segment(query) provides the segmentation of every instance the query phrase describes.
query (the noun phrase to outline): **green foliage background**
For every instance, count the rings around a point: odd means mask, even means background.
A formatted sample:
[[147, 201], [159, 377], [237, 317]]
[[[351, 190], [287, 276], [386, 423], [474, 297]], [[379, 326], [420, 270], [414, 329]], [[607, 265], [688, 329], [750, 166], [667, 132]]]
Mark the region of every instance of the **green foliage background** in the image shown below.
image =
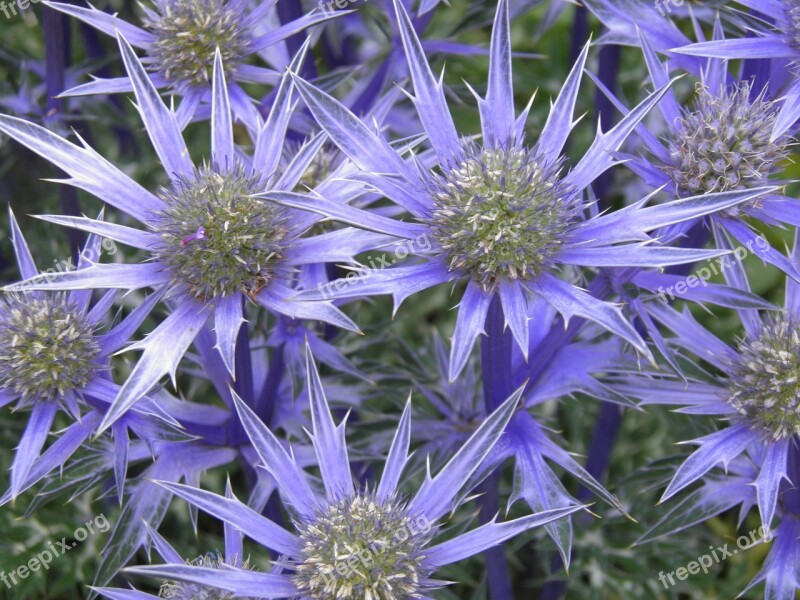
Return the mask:
[[[758, 570], [767, 548], [762, 546], [740, 554], [714, 567], [707, 576], [697, 575], [667, 591], [657, 580], [660, 571], [672, 571], [705, 553], [709, 546], [735, 542], [736, 537], [759, 526], [752, 514], [737, 528], [737, 514], [727, 514], [665, 540], [631, 548], [633, 542], [665, 513], [656, 505], [661, 489], [689, 449], [675, 443], [710, 432], [712, 423], [702, 418], [682, 416], [655, 407], [643, 412], [627, 412], [606, 480], [638, 523], [594, 505], [599, 518], [576, 521], [574, 562], [569, 573], [568, 599], [734, 598]], [[400, 349], [404, 345], [419, 351], [431, 338], [432, 329], [448, 337], [455, 321], [449, 289], [439, 289], [411, 298], [391, 321], [391, 300], [382, 298], [358, 305], [358, 320], [368, 335], [357, 341], [345, 340], [345, 348], [368, 369], [398, 369], [401, 375], [382, 384], [380, 402], [402, 403], [407, 393], [409, 360]], [[62, 230], [25, 215], [59, 212], [58, 186], [41, 180], [54, 175], [51, 166], [4, 138], [0, 143], [0, 199], [10, 203], [42, 269], [70, 255]], [[92, 491], [67, 502], [69, 495], [58, 496], [26, 516], [31, 493], [0, 511], [0, 571], [9, 572], [45, 548], [48, 542], [71, 536], [74, 529], [102, 511], [113, 524], [120, 509]], [[512, 48], [517, 52], [539, 54], [539, 58], [518, 57], [513, 66], [517, 105], [522, 108], [537, 89], [538, 97], [531, 114], [528, 133], [533, 140], [546, 117], [548, 99], [557, 93], [569, 69], [572, 8], [542, 37], [537, 30], [546, 8], [540, 7], [512, 22]], [[132, 106], [125, 100], [120, 111], [106, 104], [96, 105], [77, 125], [91, 133], [93, 146], [150, 189], [163, 182], [161, 171]], [[94, 535], [65, 556], [56, 559], [49, 571], [35, 573], [12, 590], [0, 586], [0, 598], [68, 600], [84, 597], [107, 536]], [[44, 54], [40, 4], [30, 11], [8, 21], [0, 13], [0, 96], [16, 93], [21, 81], [20, 60], [41, 60]], [[566, 573], [549, 574], [555, 547], [541, 532], [534, 532], [507, 544], [521, 598], [535, 598], [547, 577], [566, 577]], [[578, 397], [545, 403], [537, 416], [562, 436], [571, 452], [586, 453], [599, 405], [593, 399]], [[441, 9], [430, 29], [435, 34], [467, 30], [456, 39], [488, 47], [495, 4], [456, 0]], [[487, 74], [487, 58], [448, 58], [445, 78], [458, 105], [453, 113], [462, 132], [479, 132], [476, 108], [463, 80], [472, 83], [480, 93]], [[163, 532], [185, 556], [200, 555], [218, 546], [221, 535], [220, 525], [200, 515], [200, 542], [192, 532], [185, 504], [174, 502]], [[465, 582], [441, 594], [441, 598], [481, 599], [487, 597], [480, 558], [457, 565], [442, 577]], [[0, 490], [7, 487], [6, 473], [28, 415], [4, 411], [0, 417]], [[644, 66], [639, 50], [627, 48], [622, 51], [621, 94], [630, 104], [643, 97]], [[585, 76], [578, 111], [588, 113], [571, 142], [571, 154], [578, 157], [591, 141], [595, 89]], [[753, 290], [779, 303], [783, 293], [780, 273], [752, 260], [747, 264]], [[739, 336], [738, 321], [725, 310], [697, 311], [706, 324], [728, 340]], [[0, 211], [0, 266], [4, 281], [16, 279], [5, 210]], [[205, 125], [192, 125], [190, 146], [200, 158], [208, 151]], [[128, 127], [137, 143], [134, 147], [122, 147], [111, 126]], [[101, 0], [95, 5], [132, 15], [131, 2]], [[79, 192], [82, 211], [91, 215], [100, 210], [99, 201]], [[788, 232], [773, 229], [768, 236], [773, 243], [789, 242]], [[115, 47], [108, 41], [108, 65], [120, 72]], [[379, 21], [378, 9], [366, 1], [356, 6]], [[71, 62], [82, 65], [85, 58], [78, 43]], [[678, 87], [688, 101], [692, 89], [687, 81]], [[267, 558], [254, 551], [253, 561], [265, 568]], [[616, 173], [617, 191], [627, 176], [620, 170]], [[370, 427], [386, 426], [377, 414]], [[224, 480], [223, 474], [213, 474], [220, 490]], [[798, 176], [798, 166], [788, 165], [788, 174]], [[613, 200], [619, 204], [627, 200], [620, 192]], [[593, 50], [590, 69], [595, 69], [597, 52]], [[575, 486], [567, 479], [568, 490], [575, 493]], [[511, 479], [502, 483], [510, 492]]]

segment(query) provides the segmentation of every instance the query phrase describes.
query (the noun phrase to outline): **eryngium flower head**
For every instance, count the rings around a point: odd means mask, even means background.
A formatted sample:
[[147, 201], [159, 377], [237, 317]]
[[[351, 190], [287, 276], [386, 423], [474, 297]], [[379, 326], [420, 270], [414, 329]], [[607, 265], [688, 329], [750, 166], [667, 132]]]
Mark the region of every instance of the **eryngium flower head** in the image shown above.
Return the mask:
[[683, 117], [674, 127], [669, 143], [672, 164], [668, 166], [668, 171], [680, 195], [684, 196], [764, 186], [766, 179], [776, 171], [777, 165], [787, 157], [787, 141], [785, 137], [772, 142], [771, 136], [777, 113], [774, 103], [764, 99], [763, 93], [754, 99], [750, 99], [750, 84], [744, 81], [731, 91], [724, 90], [715, 96], [705, 87], [700, 87], [694, 110], [685, 112]]
[[131, 568], [129, 572], [194, 583], [200, 575], [203, 583], [249, 596], [256, 585], [264, 598], [301, 598], [309, 600], [395, 600], [430, 597], [432, 588], [445, 583], [429, 579], [437, 570], [494, 546], [536, 526], [545, 525], [582, 509], [580, 505], [572, 505], [500, 523], [494, 519], [465, 534], [462, 526], [451, 525], [447, 541], [431, 544], [441, 518], [459, 509], [481, 478], [478, 470], [496, 446], [518, 408], [522, 387], [489, 415], [436, 474], [429, 473], [407, 503], [397, 503], [403, 474], [409, 465], [411, 433], [410, 402], [405, 407], [389, 451], [380, 481], [367, 489], [354, 479], [343, 424], [336, 425], [317, 370], [307, 345], [308, 397], [312, 423], [311, 440], [324, 491], [315, 486], [304, 465], [298, 464], [296, 456], [232, 390], [232, 397], [242, 426], [252, 441], [258, 463], [268, 470], [295, 525], [296, 533], [290, 532], [238, 500], [229, 490], [226, 497], [172, 482], [162, 481], [158, 484], [239, 530], [281, 556], [272, 573], [247, 573], [233, 565], [217, 572], [176, 563]]
[[166, 206], [161, 223], [158, 228], [164, 241], [159, 257], [172, 268], [175, 285], [184, 285], [197, 297], [204, 300], [228, 295], [240, 291], [252, 297], [272, 280], [274, 267], [281, 257], [281, 242], [288, 231], [280, 208], [251, 196], [259, 191], [256, 177], [247, 177], [242, 167], [236, 167], [226, 173], [205, 165], [195, 170], [193, 178], [182, 178], [173, 185], [162, 189], [160, 195]]
[[95, 360], [100, 352], [93, 328], [82, 311], [68, 301], [66, 294], [33, 295], [7, 294], [0, 301], [0, 387], [9, 389], [21, 396], [23, 402], [54, 400], [63, 396], [66, 392], [83, 387], [89, 383], [96, 371]]
[[297, 524], [303, 548], [294, 578], [296, 587], [307, 597], [322, 600], [401, 600], [420, 597], [423, 583], [432, 570], [424, 565], [422, 550], [433, 534], [431, 524], [422, 516], [410, 518], [404, 505], [391, 499], [384, 502], [369, 494], [363, 494], [350, 498], [345, 498], [324, 508], [315, 521]]
[[[163, 583], [159, 592], [159, 597], [171, 600], [231, 600], [235, 599], [244, 600], [257, 600], [253, 598], [246, 598], [231, 592], [210, 586], [194, 583], [171, 581]], [[219, 555], [209, 553], [186, 563], [190, 565], [205, 568], [222, 570], [227, 567], [224, 559]], [[242, 566], [243, 569], [250, 569], [246, 561]]]
[[450, 269], [464, 271], [487, 290], [492, 289], [500, 279], [527, 279], [551, 268], [553, 258], [565, 241], [566, 230], [575, 217], [579, 206], [572, 193], [559, 177], [560, 163], [548, 164], [540, 159], [535, 152], [522, 147], [501, 147], [483, 148], [474, 144], [466, 144], [463, 160], [455, 167], [431, 177], [435, 207], [431, 220], [435, 237], [445, 251]]
[[742, 341], [739, 348], [740, 357], [731, 377], [729, 402], [752, 428], [762, 430], [767, 438], [775, 440], [785, 439], [800, 433], [800, 335], [797, 322], [788, 316], [765, 318], [759, 337]]
[[230, 75], [248, 53], [252, 35], [243, 24], [241, 1], [233, 0], [161, 0], [156, 2], [157, 12], [149, 10], [143, 24], [155, 36], [149, 52], [153, 68], [163, 73], [169, 82], [193, 86], [206, 86], [210, 83], [216, 49], [219, 48], [226, 74]]

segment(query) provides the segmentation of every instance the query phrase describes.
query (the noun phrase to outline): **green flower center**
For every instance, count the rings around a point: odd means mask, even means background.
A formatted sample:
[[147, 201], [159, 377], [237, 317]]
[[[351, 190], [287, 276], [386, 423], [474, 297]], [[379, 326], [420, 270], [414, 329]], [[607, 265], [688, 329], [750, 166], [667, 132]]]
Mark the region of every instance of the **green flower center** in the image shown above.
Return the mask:
[[159, 194], [166, 204], [162, 221], [158, 228], [164, 242], [158, 256], [172, 269], [175, 284], [184, 286], [199, 299], [207, 300], [241, 292], [253, 297], [273, 279], [276, 267], [281, 258], [282, 242], [287, 232], [285, 221], [281, 209], [251, 196], [263, 190], [259, 187], [257, 178], [245, 176], [243, 168], [237, 167], [228, 173], [220, 173], [206, 166], [197, 170], [192, 178], [182, 179], [171, 187], [162, 189]]
[[521, 148], [497, 148], [483, 149], [467, 144], [464, 160], [455, 168], [432, 176], [433, 199], [436, 205], [431, 220], [435, 238], [446, 253], [450, 269], [463, 271], [487, 289], [492, 289], [500, 279], [527, 279], [551, 268], [555, 256], [566, 240], [567, 229], [578, 213], [579, 207], [573, 195], [559, 177], [560, 163], [548, 165], [539, 159], [534, 152]]
[[216, 49], [219, 48], [226, 75], [233, 73], [248, 51], [251, 44], [251, 34], [242, 24], [242, 3], [236, 3], [229, 0], [166, 0], [157, 4], [158, 13], [150, 11], [144, 19], [144, 25], [153, 35], [155, 40], [149, 50], [152, 68], [162, 73], [172, 83], [193, 86], [207, 86], [213, 73], [213, 65]]
[[298, 526], [303, 547], [294, 578], [295, 584], [303, 596], [315, 600], [402, 600], [419, 597], [431, 570], [425, 567], [422, 549], [432, 535], [432, 526], [423, 518], [411, 518], [403, 506], [392, 502], [382, 504], [369, 495], [338, 502], [331, 506], [313, 522]]
[[69, 391], [82, 388], [89, 383], [98, 368], [94, 362], [100, 352], [93, 327], [79, 309], [67, 301], [67, 296], [62, 293], [38, 296], [18, 295], [4, 295], [0, 301], [0, 386], [20, 395], [24, 401], [46, 401], [59, 398]]
[[766, 179], [775, 172], [778, 164], [787, 157], [787, 140], [769, 141], [777, 113], [774, 104], [761, 96], [750, 99], [750, 83], [744, 82], [731, 91], [714, 96], [705, 87], [700, 90], [694, 111], [686, 113], [675, 126], [669, 145], [672, 164], [668, 166], [668, 171], [680, 195], [686, 196], [763, 186]]
[[760, 336], [756, 340], [744, 340], [739, 347], [740, 358], [731, 379], [729, 402], [753, 428], [762, 430], [767, 437], [775, 440], [784, 439], [800, 433], [800, 333], [795, 322], [787, 317], [769, 318], [764, 322]]

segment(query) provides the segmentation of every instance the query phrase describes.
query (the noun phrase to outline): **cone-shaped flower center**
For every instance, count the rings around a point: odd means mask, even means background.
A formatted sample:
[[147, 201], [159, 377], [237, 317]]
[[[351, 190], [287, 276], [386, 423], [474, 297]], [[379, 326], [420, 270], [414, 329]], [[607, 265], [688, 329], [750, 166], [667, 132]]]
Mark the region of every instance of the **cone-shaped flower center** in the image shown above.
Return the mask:
[[768, 318], [764, 323], [758, 339], [742, 341], [739, 349], [740, 357], [731, 379], [729, 402], [745, 419], [752, 427], [762, 430], [766, 436], [774, 440], [783, 439], [800, 433], [800, 332], [795, 321], [786, 317]]
[[298, 525], [303, 548], [294, 579], [295, 584], [303, 596], [316, 600], [402, 600], [419, 597], [430, 571], [425, 567], [422, 549], [433, 533], [430, 523], [423, 518], [410, 518], [403, 505], [392, 502], [381, 504], [368, 494], [342, 501], [329, 507], [315, 521]]
[[[232, 600], [236, 598], [240, 600], [248, 600], [248, 599], [227, 591], [204, 585], [192, 583], [170, 581], [163, 583], [158, 597], [173, 600]], [[224, 569], [224, 561], [220, 556], [209, 554], [187, 562], [194, 566], [215, 569]], [[249, 565], [245, 563], [241, 568], [248, 569]]]
[[236, 68], [246, 54], [251, 43], [251, 34], [242, 24], [242, 3], [229, 0], [162, 0], [157, 3], [158, 12], [149, 11], [143, 22], [156, 38], [149, 51], [153, 69], [163, 73], [170, 82], [189, 86], [208, 85], [212, 74], [215, 51], [219, 48], [223, 64], [228, 75]]
[[750, 84], [745, 82], [736, 87], [733, 91], [725, 91], [716, 96], [703, 87], [700, 91], [694, 111], [686, 113], [675, 126], [670, 139], [669, 148], [672, 162], [668, 170], [680, 195], [686, 196], [756, 187], [766, 184], [764, 180], [774, 173], [778, 164], [787, 157], [787, 142], [783, 140], [769, 141], [777, 113], [775, 106], [761, 96], [750, 99]]
[[578, 211], [578, 205], [571, 192], [559, 177], [560, 163], [546, 165], [535, 153], [524, 148], [480, 148], [470, 144], [466, 146], [463, 161], [455, 168], [432, 176], [435, 207], [431, 222], [435, 237], [447, 254], [449, 268], [464, 271], [487, 289], [492, 289], [501, 279], [527, 279], [551, 268], [553, 259], [565, 241], [566, 230]]
[[251, 196], [261, 190], [255, 178], [247, 177], [242, 168], [234, 168], [230, 173], [219, 173], [210, 167], [201, 167], [190, 179], [182, 179], [172, 186], [161, 190], [160, 195], [166, 205], [162, 221], [158, 229], [164, 241], [159, 258], [171, 267], [176, 285], [182, 285], [202, 301], [239, 292], [252, 296], [268, 284], [274, 276], [274, 269], [281, 257], [281, 243], [287, 232], [281, 209]]
[[95, 361], [100, 351], [92, 326], [81, 311], [69, 302], [63, 293], [37, 296], [21, 295], [4, 295], [0, 301], [0, 386], [22, 396], [23, 401], [45, 401], [55, 399], [72, 390], [81, 388], [89, 383], [96, 371]]

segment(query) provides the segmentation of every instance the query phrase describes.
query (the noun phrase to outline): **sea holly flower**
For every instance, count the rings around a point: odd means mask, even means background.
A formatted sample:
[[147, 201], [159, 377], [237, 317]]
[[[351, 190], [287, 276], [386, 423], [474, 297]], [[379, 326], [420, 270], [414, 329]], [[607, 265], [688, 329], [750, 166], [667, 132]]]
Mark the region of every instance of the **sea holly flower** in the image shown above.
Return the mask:
[[405, 161], [385, 140], [333, 98], [301, 80], [295, 80], [300, 94], [324, 131], [363, 172], [360, 179], [380, 191], [413, 216], [413, 222], [392, 221], [349, 207], [328, 205], [309, 195], [270, 192], [262, 196], [284, 205], [307, 209], [347, 223], [411, 240], [427, 239], [429, 251], [411, 250], [421, 260], [369, 273], [319, 292], [309, 291], [302, 298], [355, 298], [372, 294], [392, 294], [396, 305], [418, 291], [450, 281], [467, 281], [453, 340], [450, 377], [454, 379], [462, 369], [483, 326], [493, 297], [498, 296], [516, 343], [526, 356], [528, 348], [527, 307], [532, 298], [543, 298], [566, 318], [583, 317], [624, 338], [646, 356], [650, 354], [643, 340], [616, 306], [595, 297], [555, 275], [561, 267], [665, 266], [698, 260], [711, 254], [707, 251], [657, 246], [647, 232], [731, 207], [761, 195], [763, 191], [728, 192], [684, 199], [676, 203], [644, 208], [644, 201], [617, 212], [599, 216], [596, 206], [586, 200], [586, 191], [594, 179], [617, 162], [612, 155], [668, 89], [668, 85], [657, 90], [608, 132], [599, 131], [592, 145], [571, 171], [564, 174], [562, 152], [573, 123], [572, 116], [589, 47], [583, 50], [551, 110], [549, 119], [536, 143], [528, 146], [523, 135], [528, 108], [518, 117], [514, 114], [507, 2], [499, 3], [493, 30], [487, 97], [478, 99], [483, 135], [482, 143], [460, 139], [445, 101], [443, 88], [426, 63], [420, 42], [402, 5], [395, 3], [415, 91], [414, 103], [438, 163], [433, 169], [421, 168], [415, 160]]
[[[753, 189], [772, 184], [783, 185], [785, 181], [775, 178], [780, 172], [793, 144], [785, 129], [776, 132], [778, 104], [767, 98], [764, 90], [756, 94], [750, 82], [727, 83], [726, 61], [710, 59], [700, 78], [694, 104], [683, 108], [670, 89], [657, 105], [668, 127], [660, 139], [642, 127], [636, 130], [649, 157], [620, 153], [618, 157], [649, 186], [679, 198], [726, 191]], [[800, 274], [781, 252], [762, 242], [764, 238], [741, 218], [749, 216], [771, 225], [789, 224], [796, 227], [800, 222], [797, 199], [781, 194], [781, 188], [775, 188], [744, 203], [709, 214], [704, 221], [726, 231], [750, 252], [795, 278], [800, 278]], [[668, 65], [661, 63], [641, 31], [640, 41], [651, 79], [656, 86], [668, 81]], [[697, 221], [687, 220], [660, 233], [666, 241], [686, 234]], [[627, 108], [607, 90], [605, 90], [622, 113], [627, 113]], [[719, 21], [714, 36], [722, 37]]]
[[549, 523], [583, 508], [575, 505], [500, 523], [496, 520], [436, 544], [440, 519], [459, 508], [469, 490], [464, 487], [483, 459], [497, 443], [519, 402], [519, 392], [513, 395], [483, 423], [434, 477], [429, 472], [420, 488], [410, 499], [403, 496], [399, 484], [408, 461], [411, 430], [410, 411], [407, 405], [393, 441], [380, 482], [373, 488], [362, 489], [353, 481], [344, 434], [344, 424], [335, 424], [312, 358], [308, 354], [308, 384], [312, 422], [311, 438], [325, 490], [319, 490], [285, 447], [251, 410], [237, 399], [237, 410], [264, 467], [274, 478], [296, 530], [291, 533], [234, 498], [220, 496], [196, 488], [164, 482], [160, 485], [280, 555], [278, 572], [262, 573], [232, 566], [219, 570], [186, 564], [173, 558], [168, 564], [128, 568], [128, 572], [208, 586], [240, 596], [360, 599], [428, 597], [431, 589], [444, 584], [431, 579], [436, 570], [495, 545], [533, 527]]
[[[3, 350], [0, 360], [0, 408], [16, 403], [16, 410], [31, 410], [28, 424], [18, 444], [11, 472], [10, 488], [1, 503], [10, 500], [42, 479], [53, 469], [64, 463], [91, 434], [114, 396], [119, 392], [119, 387], [108, 379], [109, 357], [122, 347], [147, 315], [146, 310], [135, 310], [117, 325], [103, 332], [102, 325], [117, 296], [112, 290], [92, 305], [90, 292], [79, 290], [46, 293], [27, 289], [23, 286], [17, 292], [5, 293], [0, 299], [0, 340]], [[11, 236], [21, 275], [25, 278], [38, 276], [38, 269], [14, 217], [10, 211]], [[68, 428], [44, 455], [40, 456], [60, 408], [78, 422]], [[91, 236], [73, 273], [88, 269], [88, 257], [99, 255], [100, 239]], [[150, 298], [143, 306], [153, 306]]]
[[[145, 339], [128, 348], [144, 351], [99, 428], [102, 432], [149, 391], [164, 374], [174, 375], [179, 361], [207, 321], [213, 317], [218, 349], [229, 372], [235, 377], [235, 351], [246, 299], [287, 317], [320, 320], [357, 331], [358, 327], [329, 301], [313, 302], [289, 299], [298, 283], [297, 267], [327, 259], [348, 262], [362, 250], [378, 245], [383, 236], [346, 229], [304, 239], [299, 238], [319, 219], [314, 215], [261, 202], [253, 196], [260, 191], [294, 189], [318, 145], [312, 145], [294, 161], [292, 168], [276, 173], [292, 105], [292, 83], [284, 75], [274, 107], [256, 139], [254, 157], [242, 159], [234, 147], [230, 104], [221, 57], [218, 52], [214, 70], [211, 162], [198, 166], [192, 164], [174, 112], [165, 106], [129, 44], [120, 36], [120, 48], [138, 100], [137, 108], [171, 182], [155, 194], [144, 189], [85, 145], [79, 147], [29, 122], [0, 116], [0, 129], [63, 169], [73, 178], [67, 181], [86, 190], [145, 224], [146, 230], [74, 217], [49, 216], [47, 220], [101, 235], [149, 253], [151, 260], [140, 264], [97, 264], [79, 271], [57, 274], [45, 280], [35, 277], [8, 289], [28, 288], [37, 290], [140, 289], [150, 287], [165, 291], [173, 312]], [[302, 51], [294, 65], [299, 65], [305, 55]]]
[[[210, 101], [215, 54], [219, 50], [224, 67], [227, 89], [234, 115], [252, 128], [258, 128], [261, 123], [257, 110], [239, 83], [276, 83], [281, 77], [274, 69], [248, 64], [249, 57], [262, 55], [265, 50], [282, 43], [289, 37], [309, 27], [329, 20], [334, 15], [313, 11], [281, 26], [273, 26], [275, 3], [270, 1], [226, 0], [153, 0], [152, 6], [142, 4], [143, 17], [141, 27], [127, 22], [91, 6], [87, 8], [56, 2], [47, 2], [48, 6], [77, 18], [111, 36], [121, 35], [133, 46], [145, 51], [147, 55], [143, 61], [149, 72], [148, 77], [156, 89], [167, 88], [185, 98], [178, 111], [178, 122], [185, 124], [193, 117], [202, 101]], [[132, 82], [126, 77], [113, 79], [99, 79], [73, 88], [64, 95], [121, 93], [135, 91]], [[290, 61], [286, 61], [273, 67], [281, 69]], [[277, 54], [286, 56], [285, 49]]]
[[783, 102], [779, 113], [773, 122], [772, 141], [782, 137], [789, 131], [797, 120], [800, 107], [800, 80], [797, 76], [797, 70], [800, 65], [800, 10], [794, 0], [738, 0], [738, 3], [761, 15], [767, 15], [770, 21], [758, 20], [757, 25], [747, 27], [754, 35], [747, 37], [728, 39], [718, 35], [713, 41], [703, 41], [692, 44], [678, 44], [669, 50], [676, 55], [694, 57], [708, 57], [716, 59], [769, 59], [774, 63], [770, 71], [770, 89], [776, 91], [783, 88]]
[[[681, 412], [716, 416], [730, 424], [717, 431], [692, 442], [701, 446], [680, 467], [664, 493], [663, 502], [705, 476], [718, 464], [726, 466], [744, 453], [756, 453], [761, 467], [752, 484], [756, 489], [758, 505], [763, 525], [768, 528], [774, 515], [782, 480], [788, 479], [787, 459], [800, 434], [797, 364], [800, 347], [796, 323], [800, 312], [800, 289], [797, 282], [787, 278], [785, 303], [781, 311], [768, 310], [761, 313], [751, 306], [738, 308], [737, 312], [746, 334], [733, 345], [727, 344], [698, 323], [688, 310], [681, 312], [660, 301], [648, 304], [649, 314], [676, 335], [668, 339], [671, 344], [698, 357], [721, 374], [712, 378], [683, 377], [679, 380], [662, 380], [646, 378], [628, 387], [628, 393], [642, 398], [644, 404], [682, 405]], [[730, 285], [749, 293], [749, 287], [741, 262], [732, 262], [724, 273]], [[730, 247], [730, 238], [718, 231], [716, 242], [719, 247]], [[795, 264], [800, 257], [796, 243], [791, 259]]]

